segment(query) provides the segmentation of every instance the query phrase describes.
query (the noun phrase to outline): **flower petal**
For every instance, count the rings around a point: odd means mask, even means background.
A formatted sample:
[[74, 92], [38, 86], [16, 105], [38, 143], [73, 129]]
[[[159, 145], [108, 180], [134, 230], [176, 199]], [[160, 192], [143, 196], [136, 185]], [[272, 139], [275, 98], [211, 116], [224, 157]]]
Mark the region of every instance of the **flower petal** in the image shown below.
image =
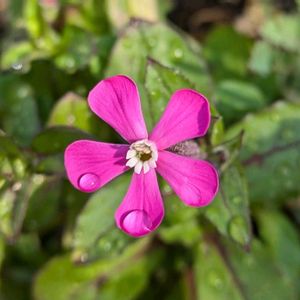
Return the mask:
[[210, 108], [207, 99], [199, 93], [190, 89], [183, 89], [175, 92], [172, 96], [160, 120], [153, 130], [149, 139], [155, 142], [158, 149], [162, 150], [183, 141], [205, 135], [209, 127], [210, 121]]
[[126, 154], [129, 148], [129, 145], [121, 145], [104, 143], [87, 140], [79, 140], [69, 145], [65, 151], [65, 166], [68, 178], [74, 187], [84, 192], [92, 192], [98, 189], [117, 176], [129, 169], [126, 165]]
[[131, 143], [137, 140], [144, 139], [148, 137], [146, 126], [143, 118], [138, 90], [136, 84], [128, 77], [121, 75], [116, 75], [118, 76], [111, 77], [101, 81], [89, 92], [88, 100], [91, 110], [117, 131], [124, 139]]
[[199, 207], [208, 205], [213, 199], [217, 193], [219, 184], [218, 174], [214, 166], [207, 162], [202, 160], [198, 160], [182, 156], [166, 151], [160, 151], [157, 166], [157, 170], [162, 177], [166, 180], [175, 192], [184, 203], [190, 206], [194, 206]]
[[162, 198], [159, 190], [156, 173], [152, 168], [145, 174], [139, 174], [134, 173], [127, 193], [121, 204], [117, 210], [115, 215], [115, 219], [118, 227], [126, 233], [134, 237], [138, 237], [146, 235], [156, 229], [160, 224], [164, 215], [164, 210]]

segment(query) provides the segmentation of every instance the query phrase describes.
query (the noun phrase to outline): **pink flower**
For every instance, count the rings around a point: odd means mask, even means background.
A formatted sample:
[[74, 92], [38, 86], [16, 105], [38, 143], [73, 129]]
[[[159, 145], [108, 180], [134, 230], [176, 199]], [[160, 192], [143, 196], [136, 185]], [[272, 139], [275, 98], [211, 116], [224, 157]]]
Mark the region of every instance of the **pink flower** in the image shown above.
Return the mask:
[[160, 120], [149, 136], [143, 117], [137, 85], [129, 78], [121, 74], [104, 80], [97, 84], [89, 93], [88, 102], [91, 110], [117, 131], [129, 144], [112, 144], [86, 140], [76, 141], [68, 146], [65, 152], [65, 165], [68, 177], [73, 186], [83, 192], [92, 192], [99, 189], [111, 180], [131, 168], [134, 170], [129, 188], [121, 204], [115, 214], [116, 223], [119, 228], [131, 236], [138, 237], [148, 234], [159, 226], [164, 216], [164, 207], [158, 184], [156, 171], [164, 178], [183, 202], [189, 206], [199, 207], [208, 205], [214, 198], [218, 190], [218, 174], [214, 167], [208, 162], [182, 156], [168, 151], [169, 147], [183, 141], [206, 135], [210, 122], [210, 113], [209, 104], [205, 97], [192, 89], [184, 89], [176, 91], [172, 96]]

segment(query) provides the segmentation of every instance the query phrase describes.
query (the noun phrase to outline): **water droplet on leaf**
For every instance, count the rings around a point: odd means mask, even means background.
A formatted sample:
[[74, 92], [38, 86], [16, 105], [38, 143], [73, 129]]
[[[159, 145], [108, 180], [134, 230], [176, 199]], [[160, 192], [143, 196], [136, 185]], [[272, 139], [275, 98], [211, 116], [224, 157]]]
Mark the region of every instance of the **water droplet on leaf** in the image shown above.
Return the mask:
[[241, 203], [242, 200], [241, 197], [237, 196], [233, 198], [232, 201], [233, 203], [237, 205]]
[[17, 93], [18, 97], [23, 98], [28, 97], [30, 94], [30, 88], [27, 86], [24, 86], [20, 87], [17, 91]]
[[213, 271], [210, 271], [208, 275], [208, 280], [211, 286], [217, 289], [223, 288], [222, 287], [222, 281], [220, 277], [217, 272]]
[[228, 231], [229, 231], [229, 235], [233, 238], [232, 239], [239, 243], [244, 245], [248, 243], [249, 241], [249, 234], [247, 221], [241, 216], [234, 216], [230, 221]]
[[183, 51], [180, 49], [178, 48], [174, 50], [173, 54], [174, 58], [178, 60], [182, 58], [183, 56]]
[[12, 69], [17, 70], [15, 71], [19, 71], [23, 68], [23, 64], [19, 62], [15, 62], [17, 63], [14, 63], [11, 65]]

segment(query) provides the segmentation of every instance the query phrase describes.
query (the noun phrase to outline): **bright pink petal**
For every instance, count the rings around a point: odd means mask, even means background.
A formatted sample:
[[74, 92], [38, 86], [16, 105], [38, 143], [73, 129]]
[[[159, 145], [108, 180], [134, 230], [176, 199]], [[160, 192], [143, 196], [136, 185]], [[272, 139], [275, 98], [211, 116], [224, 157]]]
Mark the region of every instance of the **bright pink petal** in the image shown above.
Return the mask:
[[218, 174], [212, 164], [202, 160], [198, 160], [182, 156], [166, 151], [160, 151], [157, 166], [157, 170], [161, 176], [165, 179], [183, 202], [188, 205], [198, 207], [208, 205], [213, 199], [218, 191], [218, 187], [219, 183]]
[[143, 118], [138, 90], [136, 84], [129, 78], [122, 75], [111, 77], [101, 81], [89, 92], [88, 100], [91, 110], [117, 131], [123, 138], [129, 142], [133, 142], [137, 140], [144, 139], [148, 137], [146, 126]]
[[160, 120], [153, 130], [149, 139], [155, 142], [159, 150], [165, 149], [180, 142], [205, 135], [209, 127], [210, 121], [210, 110], [208, 101], [204, 96], [193, 90], [189, 89], [183, 89], [175, 92], [172, 96]]
[[121, 145], [104, 143], [86, 140], [79, 140], [69, 145], [65, 151], [65, 166], [69, 180], [76, 188], [84, 192], [92, 192], [100, 188], [108, 182], [128, 169], [126, 166], [126, 154], [129, 148], [129, 145]]
[[163, 203], [159, 188], [155, 171], [152, 168], [148, 173], [144, 174], [143, 173], [139, 174], [133, 173], [133, 175], [128, 192], [116, 212], [115, 216], [116, 222], [119, 228], [128, 234], [134, 237], [139, 237], [148, 234], [157, 228], [160, 224], [164, 215], [164, 210]]

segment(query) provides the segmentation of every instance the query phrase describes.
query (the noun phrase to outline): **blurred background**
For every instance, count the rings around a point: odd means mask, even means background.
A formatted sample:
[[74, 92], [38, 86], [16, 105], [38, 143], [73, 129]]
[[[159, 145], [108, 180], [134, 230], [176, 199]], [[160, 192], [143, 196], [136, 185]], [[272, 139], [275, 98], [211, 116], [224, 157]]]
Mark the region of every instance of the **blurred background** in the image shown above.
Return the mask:
[[[0, 300], [123, 300], [146, 299], [187, 300], [294, 300], [300, 299], [300, 97], [300, 0], [191, 0], [187, 1], [121, 0], [0, 0], [1, 77], [0, 84]], [[149, 131], [159, 118], [172, 92], [183, 87], [196, 89], [210, 98], [213, 119], [208, 135], [202, 139], [193, 141], [193, 155], [210, 160], [217, 166], [221, 177], [220, 192], [212, 204], [206, 208], [196, 209], [185, 207], [164, 182], [160, 182], [167, 214], [160, 228], [148, 237], [133, 239], [116, 229], [113, 216], [128, 186], [129, 174], [117, 179], [93, 194], [84, 194], [74, 189], [66, 178], [63, 163], [63, 150], [72, 141], [83, 138], [114, 142], [121, 142], [114, 131], [90, 112], [86, 100], [88, 92], [100, 79], [117, 74], [125, 74], [137, 81], [143, 102], [143, 109]]]

